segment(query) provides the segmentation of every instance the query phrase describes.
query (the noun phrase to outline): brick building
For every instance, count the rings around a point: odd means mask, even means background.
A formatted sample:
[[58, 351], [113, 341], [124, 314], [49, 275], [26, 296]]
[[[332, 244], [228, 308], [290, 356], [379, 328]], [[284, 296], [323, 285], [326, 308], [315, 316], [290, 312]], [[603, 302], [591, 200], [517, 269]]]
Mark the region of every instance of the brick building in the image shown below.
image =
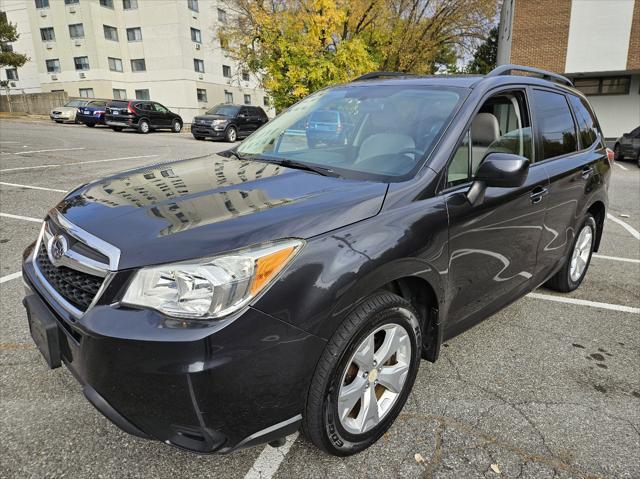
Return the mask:
[[573, 80], [576, 87], [587, 95], [597, 114], [606, 138], [614, 138], [640, 125], [640, 0], [504, 0], [501, 15], [498, 56], [498, 64], [514, 63], [542, 68], [564, 74]]

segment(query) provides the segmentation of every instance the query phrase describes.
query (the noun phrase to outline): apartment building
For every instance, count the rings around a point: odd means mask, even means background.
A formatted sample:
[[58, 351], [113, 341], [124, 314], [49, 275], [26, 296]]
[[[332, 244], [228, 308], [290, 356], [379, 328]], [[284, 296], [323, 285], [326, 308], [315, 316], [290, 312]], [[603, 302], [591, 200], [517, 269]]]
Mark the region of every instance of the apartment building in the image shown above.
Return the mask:
[[75, 97], [129, 99], [154, 99], [181, 115], [189, 123], [192, 117], [219, 103], [230, 103], [260, 105], [269, 112], [267, 96], [253, 75], [237, 67], [219, 41], [218, 32], [229, 20], [223, 3], [215, 0], [0, 0], [0, 8], [10, 22], [16, 23], [20, 37], [12, 46], [17, 51], [29, 55], [30, 61], [18, 70], [2, 68], [0, 78], [10, 80], [12, 93], [44, 92], [62, 90]]
[[573, 80], [575, 87], [587, 95], [596, 112], [606, 137], [615, 138], [640, 126], [640, 0], [505, 0], [502, 7], [498, 51], [498, 64], [514, 63], [542, 68], [564, 74]]

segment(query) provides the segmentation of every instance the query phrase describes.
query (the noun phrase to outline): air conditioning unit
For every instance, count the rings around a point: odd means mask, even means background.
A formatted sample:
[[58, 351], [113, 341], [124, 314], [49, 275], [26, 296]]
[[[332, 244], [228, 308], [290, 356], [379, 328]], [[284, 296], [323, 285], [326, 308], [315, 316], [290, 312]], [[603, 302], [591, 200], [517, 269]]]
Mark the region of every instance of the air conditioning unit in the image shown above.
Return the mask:
[[47, 11], [43, 9], [40, 9], [40, 16], [42, 17], [46, 17], [47, 15]]
[[78, 46], [82, 46], [82, 40], [75, 40], [75, 45]]
[[53, 48], [53, 44], [51, 43], [47, 43], [46, 44], [45, 43], [46, 49], [51, 50]]
[[16, 85], [17, 87], [16, 82], [10, 82], [10, 86], [12, 87], [16, 87]]
[[54, 80], [58, 80], [58, 79], [57, 75], [51, 75], [51, 80], [56, 81]]
[[76, 7], [74, 6], [70, 6], [68, 10], [71, 13], [75, 13], [76, 11]]
[[202, 49], [201, 48], [201, 44], [197, 43], [195, 45], [195, 49], [198, 50]]
[[199, 74], [198, 77], [200, 80], [203, 80], [203, 75], [201, 74]]
[[81, 73], [83, 72], [79, 73], [79, 77], [82, 79], [86, 78], [86, 77], [85, 73]]

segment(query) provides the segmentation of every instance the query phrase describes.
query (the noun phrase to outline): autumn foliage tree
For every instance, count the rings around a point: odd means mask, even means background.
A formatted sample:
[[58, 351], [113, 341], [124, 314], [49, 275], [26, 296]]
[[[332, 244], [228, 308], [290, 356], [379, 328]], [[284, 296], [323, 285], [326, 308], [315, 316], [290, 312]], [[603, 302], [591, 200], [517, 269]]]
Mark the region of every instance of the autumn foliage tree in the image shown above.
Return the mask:
[[325, 86], [350, 80], [359, 75], [374, 70], [386, 70], [416, 73], [433, 73], [444, 52], [452, 52], [472, 46], [485, 38], [496, 11], [496, 0], [226, 0], [230, 21], [219, 33], [222, 43], [228, 46], [229, 53], [245, 68], [257, 74], [278, 110], [284, 108], [314, 91]]

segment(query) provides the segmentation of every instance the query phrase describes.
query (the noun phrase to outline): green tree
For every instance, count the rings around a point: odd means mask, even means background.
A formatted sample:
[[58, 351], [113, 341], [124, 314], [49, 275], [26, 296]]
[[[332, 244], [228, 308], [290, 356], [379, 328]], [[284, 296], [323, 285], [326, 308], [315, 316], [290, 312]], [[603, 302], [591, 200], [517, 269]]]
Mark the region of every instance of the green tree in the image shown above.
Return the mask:
[[10, 43], [15, 42], [19, 37], [16, 25], [8, 21], [5, 12], [0, 12], [0, 67], [9, 67], [18, 68], [24, 65], [29, 59], [26, 55], [14, 52], [12, 46], [11, 48]]
[[498, 40], [498, 27], [496, 26], [490, 30], [489, 35], [483, 43], [479, 45], [474, 54], [473, 59], [467, 66], [466, 71], [467, 73], [480, 74], [486, 74], [496, 67], [497, 62]]

